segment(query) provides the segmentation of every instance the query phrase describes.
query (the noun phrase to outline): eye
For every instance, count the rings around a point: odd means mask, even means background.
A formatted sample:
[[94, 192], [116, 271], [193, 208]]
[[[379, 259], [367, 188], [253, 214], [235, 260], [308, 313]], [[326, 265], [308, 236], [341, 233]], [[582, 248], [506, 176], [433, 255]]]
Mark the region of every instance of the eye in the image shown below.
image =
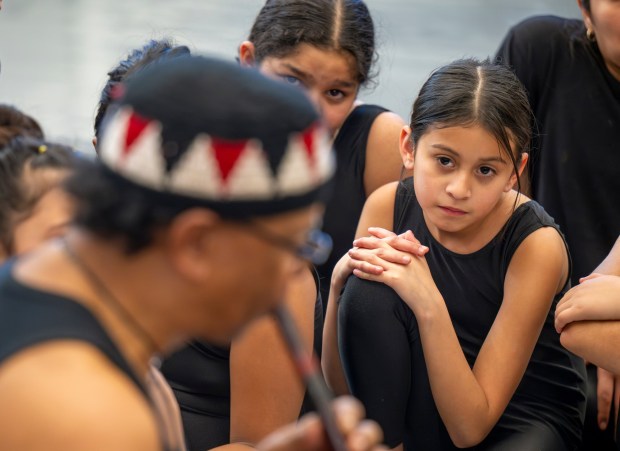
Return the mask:
[[327, 96], [333, 99], [334, 100], [338, 100], [343, 98], [347, 95], [342, 91], [337, 89], [332, 89], [327, 91]]
[[299, 86], [301, 83], [301, 81], [297, 78], [293, 76], [287, 75], [280, 75], [280, 76], [284, 82], [285, 82], [292, 85]]
[[453, 161], [449, 158], [444, 156], [438, 156], [440, 157], [436, 157], [436, 159], [440, 166], [448, 168], [451, 167], [455, 166], [454, 165]]
[[486, 166], [481, 166], [479, 169], [479, 173], [484, 176], [491, 176], [495, 174], [496, 172], [493, 168]]

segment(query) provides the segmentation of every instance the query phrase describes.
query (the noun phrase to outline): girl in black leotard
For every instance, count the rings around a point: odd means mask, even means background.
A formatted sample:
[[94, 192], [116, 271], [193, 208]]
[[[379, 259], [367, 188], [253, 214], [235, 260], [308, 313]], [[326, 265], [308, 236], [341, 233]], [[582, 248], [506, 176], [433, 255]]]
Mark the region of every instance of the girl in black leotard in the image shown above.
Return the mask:
[[359, 90], [372, 82], [376, 51], [374, 24], [369, 11], [362, 0], [267, 0], [255, 20], [247, 40], [240, 45], [239, 58], [242, 64], [255, 66], [264, 73], [282, 79], [285, 83], [297, 85], [306, 90], [332, 133], [337, 161], [336, 187], [324, 215], [323, 230], [331, 236], [334, 242], [333, 252], [328, 260], [317, 268], [321, 279], [321, 291], [324, 307], [327, 303], [331, 271], [340, 257], [349, 247], [366, 198], [376, 189], [384, 184], [398, 179], [402, 166], [398, 151], [398, 135], [404, 123], [399, 116], [379, 106], [362, 104], [358, 99]]
[[[470, 447], [480, 450], [574, 450], [579, 442], [585, 404], [583, 362], [562, 347], [553, 326], [553, 307], [569, 286], [570, 265], [566, 245], [551, 217], [536, 203], [513, 189], [527, 161], [527, 148], [530, 138], [530, 111], [525, 91], [509, 69], [473, 60], [460, 60], [437, 70], [426, 82], [414, 104], [410, 125], [402, 130], [400, 147], [404, 164], [414, 177], [380, 188], [367, 201], [358, 227], [356, 247], [338, 262], [332, 278], [332, 293], [340, 293], [347, 275], [353, 271], [339, 302], [331, 299], [326, 326], [324, 357], [333, 364], [325, 368], [332, 382], [338, 382], [337, 325], [339, 351], [350, 391], [364, 402], [369, 416], [380, 421], [388, 446], [416, 450], [447, 450]], [[364, 238], [370, 226], [380, 226]]]

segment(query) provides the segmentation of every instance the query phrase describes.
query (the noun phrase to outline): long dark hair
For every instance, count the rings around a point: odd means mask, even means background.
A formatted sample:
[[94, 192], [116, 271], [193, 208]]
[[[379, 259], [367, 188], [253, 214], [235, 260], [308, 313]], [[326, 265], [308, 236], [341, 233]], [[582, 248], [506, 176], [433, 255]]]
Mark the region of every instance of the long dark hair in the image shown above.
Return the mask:
[[455, 126], [467, 126], [476, 124], [484, 128], [496, 138], [502, 150], [511, 160], [517, 179], [517, 187], [521, 191], [521, 184], [518, 169], [522, 154], [529, 151], [531, 136], [532, 113], [524, 87], [512, 71], [504, 66], [493, 64], [489, 60], [461, 59], [435, 70], [424, 84], [414, 103], [410, 123], [413, 148], [430, 127], [439, 128]]
[[17, 136], [28, 136], [39, 139], [43, 139], [43, 132], [40, 126], [36, 120], [13, 106], [4, 104], [0, 104], [0, 148], [6, 146], [11, 140]]
[[360, 0], [267, 0], [257, 16], [248, 38], [255, 46], [255, 58], [259, 62], [267, 57], [281, 57], [293, 54], [297, 46], [304, 43], [323, 49], [345, 51], [354, 57], [356, 64], [357, 80], [361, 85], [366, 84], [374, 77], [371, 68], [376, 58], [374, 25], [368, 7]]
[[583, 5], [586, 10], [590, 13], [591, 12], [590, 5], [590, 0], [582, 0]]

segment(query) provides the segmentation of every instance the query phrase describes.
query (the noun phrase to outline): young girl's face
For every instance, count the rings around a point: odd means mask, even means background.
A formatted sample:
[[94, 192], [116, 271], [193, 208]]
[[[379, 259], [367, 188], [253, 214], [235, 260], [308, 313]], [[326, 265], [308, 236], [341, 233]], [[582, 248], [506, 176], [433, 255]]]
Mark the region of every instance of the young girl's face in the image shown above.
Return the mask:
[[443, 128], [431, 128], [423, 134], [416, 146], [415, 152], [411, 152], [411, 144], [406, 130], [401, 137], [401, 151], [406, 169], [413, 169], [414, 185], [417, 199], [423, 210], [429, 229], [442, 233], [446, 233], [466, 236], [469, 232], [485, 225], [504, 197], [512, 188], [516, 182], [513, 164], [494, 136], [478, 125], [467, 127], [458, 126]]
[[259, 68], [263, 73], [280, 78], [285, 82], [303, 87], [321, 114], [332, 135], [340, 128], [352, 108], [355, 101], [359, 86], [356, 76], [355, 62], [353, 57], [347, 53], [338, 51], [321, 49], [307, 44], [300, 44], [294, 53], [284, 57], [266, 57], [261, 62]]

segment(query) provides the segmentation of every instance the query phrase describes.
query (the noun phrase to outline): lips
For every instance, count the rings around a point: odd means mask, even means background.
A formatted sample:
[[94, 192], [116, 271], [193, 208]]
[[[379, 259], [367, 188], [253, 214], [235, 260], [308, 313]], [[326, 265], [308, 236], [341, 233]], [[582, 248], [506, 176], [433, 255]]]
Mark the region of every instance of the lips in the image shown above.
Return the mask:
[[445, 206], [439, 206], [440, 209], [445, 213], [452, 216], [461, 216], [466, 214], [466, 212], [457, 208]]

